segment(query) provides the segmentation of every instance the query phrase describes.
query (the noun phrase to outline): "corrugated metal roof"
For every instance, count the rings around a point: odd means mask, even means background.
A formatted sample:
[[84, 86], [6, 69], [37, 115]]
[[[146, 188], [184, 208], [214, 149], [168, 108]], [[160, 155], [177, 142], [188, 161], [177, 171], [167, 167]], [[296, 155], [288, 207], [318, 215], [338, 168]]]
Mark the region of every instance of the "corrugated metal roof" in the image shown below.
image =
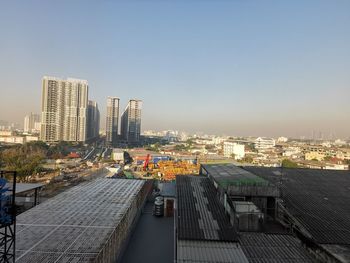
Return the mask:
[[204, 164], [202, 166], [213, 179], [218, 183], [224, 187], [231, 185], [258, 185], [260, 186], [265, 185], [269, 185], [269, 182], [262, 178], [257, 176], [254, 174], [241, 168], [236, 166], [233, 164]]
[[301, 243], [298, 239], [292, 236], [288, 235], [269, 234], [259, 233], [241, 233], [240, 238], [240, 242], [243, 250], [250, 262], [258, 263], [273, 262], [315, 262], [310, 256]]
[[130, 180], [118, 179], [114, 180], [106, 179], [99, 179], [86, 183], [80, 184], [17, 216], [16, 248], [16, 262], [58, 262], [87, 262], [95, 258], [100, 253], [117, 229], [131, 223], [136, 212], [138, 200], [138, 195], [142, 188], [145, 182], [140, 180]]
[[194, 262], [198, 263], [203, 262], [211, 262], [230, 263], [234, 262], [239, 263], [248, 263], [248, 260], [245, 255], [241, 247], [238, 243], [226, 242], [208, 241], [178, 240], [177, 245], [177, 263]]
[[[40, 188], [44, 186], [44, 184], [40, 183], [16, 183], [16, 194], [25, 192], [29, 191], [34, 190], [37, 188]], [[12, 189], [12, 183], [8, 183], [7, 185], [6, 183], [6, 187], [9, 187], [9, 189]]]
[[224, 208], [217, 198], [216, 189], [208, 178], [196, 176], [185, 176], [183, 175], [176, 178], [177, 188], [177, 228], [178, 238], [186, 240], [206, 240], [229, 241], [233, 241], [237, 240], [237, 235], [234, 229], [231, 225], [225, 213]]
[[259, 167], [244, 167], [249, 171], [268, 180], [273, 183], [282, 183], [282, 197], [285, 203], [287, 209], [302, 225], [311, 235], [317, 243], [326, 244], [339, 244], [350, 245], [350, 171], [319, 170], [313, 169], [283, 169]]

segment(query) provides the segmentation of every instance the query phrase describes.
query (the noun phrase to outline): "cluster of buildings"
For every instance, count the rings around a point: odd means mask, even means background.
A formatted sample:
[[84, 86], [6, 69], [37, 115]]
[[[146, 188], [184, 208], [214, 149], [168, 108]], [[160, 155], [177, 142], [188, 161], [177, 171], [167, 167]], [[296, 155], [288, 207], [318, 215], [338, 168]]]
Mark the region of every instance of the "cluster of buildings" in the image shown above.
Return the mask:
[[[107, 145], [114, 147], [121, 143], [125, 143], [129, 145], [136, 145], [140, 142], [141, 126], [141, 119], [142, 101], [135, 99], [129, 100], [129, 101], [119, 120], [120, 99], [116, 97], [108, 97], [107, 102], [106, 132], [106, 141]], [[119, 132], [119, 121], [120, 123], [120, 135]]]
[[[81, 142], [85, 142], [98, 137], [100, 128], [100, 113], [98, 105], [95, 101], [89, 100], [89, 89], [88, 82], [84, 80], [68, 78], [66, 80], [53, 77], [49, 77], [45, 76], [42, 81], [42, 101], [41, 106], [42, 110], [41, 117], [40, 140], [50, 143], [60, 141]], [[107, 102], [106, 131], [106, 141], [108, 145], [114, 146], [118, 143], [123, 142], [129, 144], [134, 144], [139, 142], [140, 138], [142, 101], [131, 99], [121, 116], [121, 131], [119, 136], [119, 109], [120, 107], [119, 98], [115, 97], [108, 97]], [[29, 123], [26, 128], [30, 131], [36, 128], [35, 124], [39, 118], [33, 114], [26, 117], [25, 124]]]

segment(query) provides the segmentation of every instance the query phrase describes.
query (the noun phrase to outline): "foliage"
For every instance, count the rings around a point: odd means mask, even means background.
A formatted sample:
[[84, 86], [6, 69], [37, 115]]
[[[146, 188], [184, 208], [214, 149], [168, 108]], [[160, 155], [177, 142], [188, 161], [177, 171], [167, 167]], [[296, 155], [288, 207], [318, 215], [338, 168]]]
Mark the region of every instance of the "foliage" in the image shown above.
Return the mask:
[[0, 159], [2, 160], [2, 168], [8, 170], [17, 171], [18, 175], [21, 179], [25, 181], [27, 176], [40, 172], [42, 169], [41, 165], [42, 161], [46, 156], [48, 149], [47, 145], [43, 144], [40, 142], [32, 142], [22, 145], [3, 150], [1, 153]]
[[298, 168], [298, 164], [288, 159], [284, 159], [283, 161], [282, 159], [282, 167], [287, 168]]
[[253, 162], [253, 158], [250, 156], [245, 156], [242, 160], [242, 162], [248, 163], [252, 163]]

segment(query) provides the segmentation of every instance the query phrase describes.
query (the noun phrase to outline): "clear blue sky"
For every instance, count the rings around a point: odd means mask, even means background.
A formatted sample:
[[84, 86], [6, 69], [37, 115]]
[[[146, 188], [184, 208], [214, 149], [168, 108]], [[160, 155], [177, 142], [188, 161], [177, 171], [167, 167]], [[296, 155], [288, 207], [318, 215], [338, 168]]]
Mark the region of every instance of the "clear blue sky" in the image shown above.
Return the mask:
[[143, 129], [172, 129], [234, 135], [297, 136], [310, 136], [313, 130], [322, 132], [326, 136], [333, 133], [340, 137], [350, 137], [350, 0], [310, 1], [262, 1], [258, 0], [224, 1], [195, 0], [189, 1], [145, 1], [1, 1], [0, 6], [0, 86], [1, 92], [0, 119], [22, 122], [25, 114], [40, 111], [41, 79], [44, 75], [88, 79], [90, 88], [90, 99], [98, 101], [104, 119], [106, 96], [120, 96], [123, 108], [130, 97], [144, 100]]

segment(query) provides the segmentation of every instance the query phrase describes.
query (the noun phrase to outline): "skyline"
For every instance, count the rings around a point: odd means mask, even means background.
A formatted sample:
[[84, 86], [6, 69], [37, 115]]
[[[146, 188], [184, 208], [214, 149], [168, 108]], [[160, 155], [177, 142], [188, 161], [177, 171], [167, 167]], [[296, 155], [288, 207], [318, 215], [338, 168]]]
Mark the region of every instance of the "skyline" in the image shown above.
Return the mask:
[[[293, 137], [308, 136], [313, 131], [320, 131], [326, 135], [332, 133], [337, 137], [348, 138], [350, 134], [349, 113], [350, 78], [348, 72], [350, 65], [350, 28], [349, 1], [318, 1], [285, 3], [249, 1], [189, 2], [179, 1], [175, 3], [152, 1], [147, 3], [105, 2], [101, 4], [81, 2], [44, 3], [33, 1], [29, 3], [2, 3], [0, 10], [0, 28], [4, 40], [0, 44], [0, 71], [4, 73], [0, 79], [1, 98], [0, 119], [22, 123], [25, 115], [31, 112], [40, 113], [41, 79], [46, 75], [67, 78], [87, 79], [89, 83], [89, 99], [97, 102], [101, 111], [101, 127], [105, 128], [107, 96], [118, 96], [123, 110], [130, 98], [142, 99], [145, 105], [142, 115], [142, 130], [163, 130], [170, 129], [242, 136], [286, 136]], [[9, 111], [15, 105], [17, 109]]]

